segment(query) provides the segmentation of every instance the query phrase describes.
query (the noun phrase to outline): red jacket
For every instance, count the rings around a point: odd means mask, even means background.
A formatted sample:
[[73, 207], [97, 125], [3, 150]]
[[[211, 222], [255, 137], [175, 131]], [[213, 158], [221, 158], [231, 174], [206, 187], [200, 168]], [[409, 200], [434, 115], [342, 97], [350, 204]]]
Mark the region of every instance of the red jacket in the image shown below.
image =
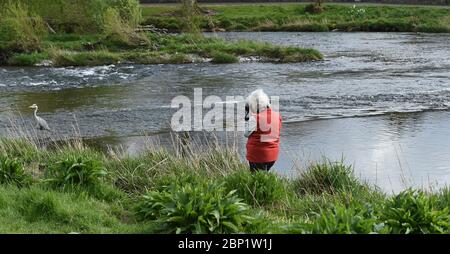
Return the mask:
[[247, 149], [247, 155], [246, 157], [249, 162], [261, 163], [270, 162], [276, 161], [278, 159], [279, 151], [280, 133], [282, 125], [282, 121], [281, 116], [279, 112], [273, 111], [269, 108], [264, 111], [256, 115], [257, 126], [255, 131], [249, 136], [246, 147]]

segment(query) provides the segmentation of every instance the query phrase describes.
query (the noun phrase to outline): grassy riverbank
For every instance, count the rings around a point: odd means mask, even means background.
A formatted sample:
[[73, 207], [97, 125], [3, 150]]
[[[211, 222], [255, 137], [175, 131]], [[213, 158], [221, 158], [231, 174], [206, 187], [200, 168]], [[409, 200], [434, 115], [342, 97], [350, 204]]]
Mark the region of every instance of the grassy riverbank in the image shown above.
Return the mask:
[[[249, 31], [312, 31], [316, 32], [335, 31], [358, 31], [381, 32], [450, 32], [450, 8], [431, 6], [399, 6], [358, 4], [354, 9], [353, 5], [335, 4], [324, 4], [322, 13], [314, 13], [308, 10], [310, 5], [305, 3], [283, 3], [279, 4], [263, 4], [241, 5], [237, 4], [215, 5], [201, 5], [205, 10], [209, 10], [210, 14], [199, 18], [199, 22], [204, 30]], [[150, 5], [143, 8], [143, 23], [174, 31], [181, 29], [182, 23], [176, 6]]]
[[306, 170], [301, 170], [299, 177], [292, 179], [284, 179], [272, 173], [261, 172], [254, 174], [249, 173], [246, 165], [240, 161], [235, 151], [212, 146], [199, 148], [182, 142], [176, 142], [177, 151], [170, 152], [154, 145], [135, 157], [129, 157], [116, 152], [102, 153], [86, 147], [79, 141], [68, 142], [49, 149], [40, 148], [30, 139], [13, 140], [0, 139], [0, 232], [9, 233], [170, 233], [338, 233], [450, 233], [450, 190], [446, 189], [433, 193], [416, 190], [407, 190], [395, 196], [388, 196], [376, 188], [355, 178], [350, 167], [342, 163], [325, 161], [312, 165]]
[[88, 66], [124, 63], [151, 64], [164, 64], [168, 63], [177, 64], [199, 62], [228, 63], [234, 63], [251, 59], [260, 61], [273, 62], [301, 62], [318, 60], [322, 59], [322, 55], [317, 50], [273, 45], [268, 43], [248, 41], [229, 42], [217, 37], [206, 37], [197, 31], [189, 31], [183, 34], [168, 34], [139, 27], [141, 20], [141, 10], [136, 0], [110, 0], [106, 1], [94, 0], [61, 1], [57, 3], [46, 0], [11, 2], [6, 0], [0, 0], [0, 65], [25, 66]]
[[97, 35], [80, 35], [58, 34], [49, 36], [44, 42], [43, 50], [39, 52], [27, 53], [15, 53], [8, 57], [4, 64], [15, 66], [26, 66], [47, 65], [56, 67], [67, 66], [91, 66], [124, 63], [149, 64], [180, 64], [200, 62], [225, 63], [233, 63], [244, 61], [248, 58], [255, 58], [260, 61], [275, 62], [296, 62], [313, 61], [322, 59], [322, 54], [313, 49], [305, 49], [294, 47], [283, 47], [267, 43], [242, 40], [234, 43], [215, 37], [206, 37], [186, 34], [176, 35], [163, 35], [155, 36], [151, 34], [146, 34], [152, 43], [151, 47], [144, 47], [122, 48], [108, 41], [102, 41]]

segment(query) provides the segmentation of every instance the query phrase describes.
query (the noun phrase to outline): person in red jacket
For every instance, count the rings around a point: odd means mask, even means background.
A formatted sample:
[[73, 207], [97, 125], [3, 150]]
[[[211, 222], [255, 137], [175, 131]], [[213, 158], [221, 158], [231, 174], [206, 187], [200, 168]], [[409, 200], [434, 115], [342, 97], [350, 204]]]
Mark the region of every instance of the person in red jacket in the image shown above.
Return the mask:
[[246, 131], [244, 135], [248, 138], [246, 147], [247, 151], [246, 157], [249, 162], [250, 168], [252, 171], [261, 170], [269, 171], [278, 158], [279, 153], [280, 135], [282, 121], [280, 113], [271, 108], [269, 97], [262, 89], [258, 89], [249, 95], [246, 100]]

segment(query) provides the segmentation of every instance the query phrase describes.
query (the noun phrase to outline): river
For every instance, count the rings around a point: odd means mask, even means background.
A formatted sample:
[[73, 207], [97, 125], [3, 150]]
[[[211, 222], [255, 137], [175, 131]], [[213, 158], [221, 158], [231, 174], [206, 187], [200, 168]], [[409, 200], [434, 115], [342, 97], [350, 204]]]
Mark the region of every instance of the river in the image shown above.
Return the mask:
[[171, 100], [178, 95], [193, 97], [193, 88], [203, 88], [203, 95], [216, 95], [220, 97], [245, 95], [257, 88], [263, 88], [269, 95], [280, 96], [280, 109], [283, 116], [282, 153], [274, 168], [277, 173], [290, 176], [298, 173], [294, 166], [305, 168], [310, 162], [326, 157], [336, 161], [342, 158], [349, 164], [353, 164], [357, 176], [381, 187], [388, 192], [397, 192], [409, 186], [429, 187], [436, 188], [450, 183], [450, 110], [450, 34], [394, 33], [268, 33], [221, 33], [207, 35], [224, 37], [230, 40], [247, 39], [266, 41], [284, 45], [291, 45], [316, 48], [325, 55], [325, 60], [320, 62], [287, 64], [249, 62], [236, 64], [218, 65], [207, 63], [179, 65], [118, 65], [76, 68], [32, 68], [0, 67], [0, 135], [7, 135], [7, 130], [10, 126], [9, 118], [20, 116], [26, 124], [33, 120], [29, 106], [34, 103], [39, 104], [39, 112], [60, 135], [71, 136], [74, 124], [83, 137], [101, 145], [125, 145], [131, 153], [138, 150], [145, 134], [168, 141], [169, 123], [175, 108], [171, 108]]

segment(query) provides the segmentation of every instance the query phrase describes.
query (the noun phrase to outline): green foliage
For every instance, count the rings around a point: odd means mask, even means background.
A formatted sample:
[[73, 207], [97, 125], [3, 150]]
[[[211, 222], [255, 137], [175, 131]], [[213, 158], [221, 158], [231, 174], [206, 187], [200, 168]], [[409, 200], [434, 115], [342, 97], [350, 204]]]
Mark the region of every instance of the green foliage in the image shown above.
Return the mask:
[[134, 221], [123, 222], [120, 218], [115, 215], [116, 210], [124, 209], [117, 205], [117, 201], [108, 203], [75, 193], [61, 192], [47, 189], [32, 185], [28, 188], [18, 188], [14, 186], [0, 186], [0, 232], [7, 233], [68, 233], [72, 232], [87, 233], [140, 233], [148, 229], [149, 225], [140, 223], [138, 226]]
[[53, 29], [59, 32], [73, 33], [74, 32], [97, 32], [102, 30], [103, 20], [104, 14], [109, 8], [113, 8], [119, 12], [122, 20], [126, 21], [127, 25], [132, 27], [136, 27], [142, 19], [140, 6], [138, 0], [56, 0], [19, 0], [22, 4], [32, 10], [47, 21]]
[[441, 209], [448, 208], [446, 209], [450, 210], [450, 187], [445, 187], [436, 194], [433, 198], [437, 208]]
[[355, 5], [349, 10], [349, 14], [353, 20], [357, 19], [361, 19], [365, 18], [366, 12], [367, 11], [363, 8], [359, 8]]
[[385, 221], [386, 225], [391, 228], [392, 233], [401, 234], [418, 234], [441, 233], [450, 232], [450, 214], [448, 208], [444, 208], [440, 210], [435, 208], [431, 198], [427, 196], [421, 191], [416, 191], [409, 189], [387, 200], [383, 211], [380, 218]]
[[335, 204], [330, 208], [316, 215], [316, 217], [311, 224], [307, 224], [305, 228], [307, 233], [318, 234], [361, 234], [384, 233], [388, 233], [389, 229], [383, 223], [379, 221], [377, 214], [370, 204], [353, 204], [347, 207], [340, 204]]
[[7, 64], [13, 66], [35, 66], [42, 63], [44, 60], [48, 59], [48, 54], [44, 53], [24, 53], [20, 54], [16, 54], [11, 56], [8, 60]]
[[106, 41], [120, 47], [128, 47], [149, 46], [150, 42], [147, 37], [134, 31], [135, 25], [136, 24], [132, 24], [128, 21], [123, 19], [118, 10], [112, 8], [108, 8], [104, 14], [103, 19], [103, 34]]
[[75, 156], [71, 155], [55, 163], [48, 166], [47, 179], [45, 180], [54, 186], [63, 188], [76, 186], [89, 187], [95, 186], [101, 183], [102, 178], [106, 175], [106, 171], [103, 166], [101, 161], [89, 158], [85, 158], [80, 156]]
[[40, 16], [30, 13], [26, 6], [25, 6], [19, 2], [8, 1], [0, 11], [0, 43], [6, 43], [2, 47], [9, 51], [20, 52], [32, 52], [41, 50], [42, 46], [42, 40], [47, 33], [47, 29], [43, 21]]
[[320, 13], [324, 11], [324, 9], [321, 4], [315, 3], [313, 4], [309, 4], [305, 6], [304, 11], [307, 13], [315, 14]]
[[183, 20], [182, 27], [183, 32], [194, 34], [200, 34], [201, 31], [200, 26], [201, 20], [199, 16], [200, 12], [199, 7], [196, 0], [181, 0], [180, 12]]
[[[215, 28], [221, 28], [230, 31], [330, 31], [336, 29], [344, 31], [378, 31], [395, 32], [399, 31], [416, 32], [450, 32], [450, 10], [446, 8], [424, 6], [416, 7], [372, 5], [360, 5], [353, 7], [353, 5], [319, 4], [310, 4], [302, 3], [288, 4], [284, 3], [277, 5], [209, 5], [203, 6], [216, 13], [209, 16], [209, 23], [204, 16], [199, 18], [200, 29], [211, 29], [211, 22]], [[174, 14], [178, 11], [175, 7], [167, 7], [153, 6], [145, 9], [144, 23], [153, 25], [159, 28], [169, 28], [173, 31], [180, 31], [183, 26], [183, 19]]]
[[211, 62], [216, 63], [235, 63], [239, 62], [239, 59], [235, 56], [234, 55], [222, 52], [213, 52], [212, 54], [212, 58]]
[[123, 59], [121, 54], [115, 53], [105, 50], [91, 51], [79, 52], [75, 52], [63, 50], [54, 50], [50, 52], [52, 60], [54, 66], [94, 66], [101, 65], [114, 64], [119, 62]]
[[250, 224], [253, 218], [248, 215], [249, 208], [244, 202], [243, 204], [234, 191], [226, 192], [222, 186], [209, 182], [205, 182], [197, 184], [187, 183], [183, 185], [173, 184], [161, 191], [152, 191], [143, 197], [138, 207], [138, 212], [143, 218], [156, 221], [159, 225], [160, 232], [175, 233], [234, 233], [243, 232], [246, 224]]
[[111, 6], [112, 7], [119, 12], [121, 20], [126, 23], [129, 27], [135, 28], [139, 25], [142, 20], [142, 14], [140, 4], [138, 0], [113, 0]]
[[226, 190], [231, 191], [236, 190], [237, 195], [245, 201], [246, 203], [254, 205], [270, 205], [284, 200], [288, 194], [286, 187], [282, 179], [271, 173], [258, 171], [258, 172], [253, 173], [248, 170], [241, 170], [227, 176], [223, 179]]
[[107, 5], [105, 0], [56, 0], [58, 1], [50, 0], [20, 0], [23, 4], [43, 18], [54, 30], [68, 32], [80, 32], [95, 31], [101, 23], [101, 14]]
[[358, 234], [381, 233], [387, 233], [388, 231], [384, 224], [379, 222], [378, 218], [374, 210], [370, 204], [361, 205], [357, 204], [352, 204], [347, 207], [341, 204], [334, 204], [329, 208], [320, 212], [315, 214], [316, 217], [313, 219], [312, 223], [303, 225], [302, 229], [303, 233], [324, 234]]
[[31, 163], [39, 160], [39, 151], [36, 144], [33, 143], [28, 140], [24, 139], [14, 139], [0, 138], [0, 153], [6, 155], [6, 157], [19, 159], [18, 160], [25, 164]]
[[[144, 153], [134, 157], [129, 157], [117, 158], [113, 160], [109, 160], [106, 165], [109, 171], [113, 182], [116, 187], [128, 193], [144, 193], [148, 190], [153, 188], [156, 184], [159, 174], [164, 174], [168, 167], [168, 163], [174, 160], [172, 156], [164, 150], [158, 150]], [[163, 184], [159, 183], [161, 185], [167, 185], [173, 180], [171, 179]], [[181, 179], [181, 177], [177, 176], [173, 178], [176, 180]], [[167, 179], [167, 177], [163, 177], [163, 179]]]
[[26, 186], [30, 184], [32, 179], [30, 175], [26, 173], [22, 166], [17, 159], [10, 159], [6, 157], [0, 155], [0, 184], [11, 184], [20, 187]]
[[[351, 168], [339, 163], [324, 162], [315, 165], [299, 179], [282, 179], [271, 173], [265, 172], [249, 173], [247, 165], [241, 162], [235, 152], [212, 147], [201, 149], [186, 147], [181, 154], [171, 153], [161, 149], [151, 149], [135, 157], [122, 157], [116, 154], [103, 154], [77, 143], [57, 144], [41, 149], [29, 139], [5, 139], [0, 139], [0, 218], [0, 232], [11, 233], [66, 233], [70, 232], [93, 233], [311, 233], [415, 233], [450, 233], [449, 188], [432, 193], [408, 190], [397, 195], [388, 197], [377, 189], [359, 182], [351, 173]], [[34, 181], [27, 172], [33, 172]], [[109, 172], [105, 178], [105, 166]]]
[[342, 162], [336, 162], [326, 161], [322, 163], [314, 164], [308, 168], [308, 170], [301, 173], [300, 177], [294, 180], [294, 187], [299, 195], [309, 194], [334, 193], [345, 192], [353, 192], [353, 191], [366, 188], [366, 186], [362, 185], [355, 177], [353, 174], [353, 170], [351, 166], [347, 166]]

